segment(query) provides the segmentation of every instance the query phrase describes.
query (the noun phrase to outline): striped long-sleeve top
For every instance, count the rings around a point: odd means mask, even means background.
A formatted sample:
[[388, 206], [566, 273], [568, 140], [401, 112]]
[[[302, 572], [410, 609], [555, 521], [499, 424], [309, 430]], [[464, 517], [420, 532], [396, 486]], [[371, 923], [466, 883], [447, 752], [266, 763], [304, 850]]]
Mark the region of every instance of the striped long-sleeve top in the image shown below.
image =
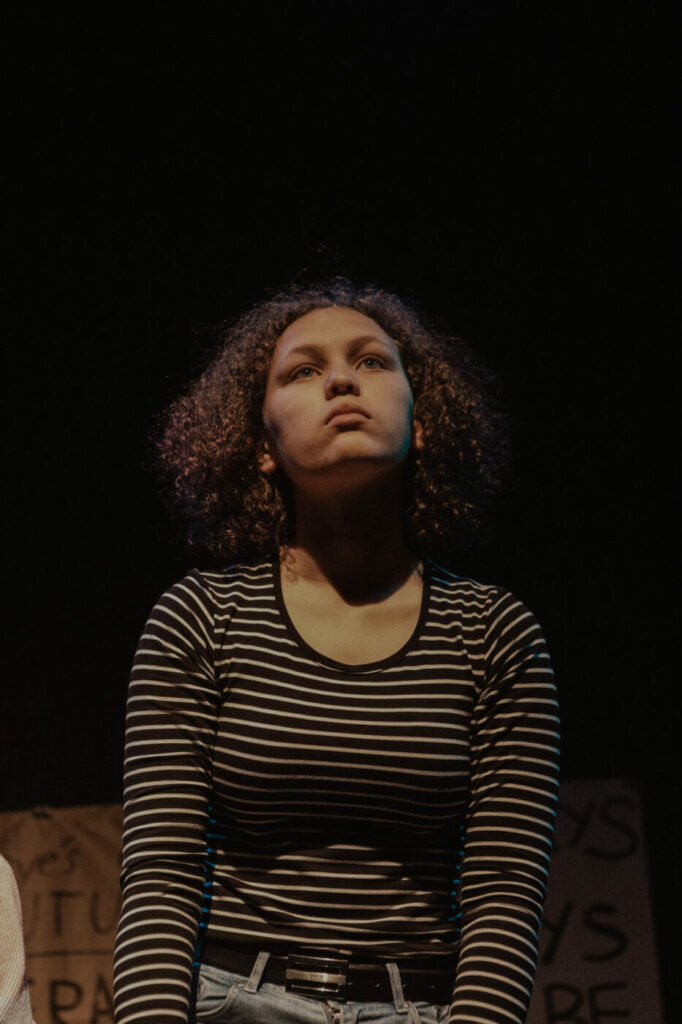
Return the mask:
[[518, 1024], [525, 1020], [536, 962], [538, 931], [548, 866], [557, 787], [558, 725], [555, 689], [545, 642], [533, 615], [509, 592], [455, 576], [427, 562], [420, 619], [409, 641], [391, 657], [371, 664], [348, 666], [319, 655], [298, 635], [283, 603], [276, 559], [215, 572], [193, 571], [161, 598], [150, 616], [136, 653], [129, 696], [126, 739], [123, 905], [114, 959], [117, 1024], [170, 1024], [189, 1020], [193, 967], [216, 943], [275, 952], [318, 950], [388, 959], [459, 952], [450, 1020], [470, 1024]]

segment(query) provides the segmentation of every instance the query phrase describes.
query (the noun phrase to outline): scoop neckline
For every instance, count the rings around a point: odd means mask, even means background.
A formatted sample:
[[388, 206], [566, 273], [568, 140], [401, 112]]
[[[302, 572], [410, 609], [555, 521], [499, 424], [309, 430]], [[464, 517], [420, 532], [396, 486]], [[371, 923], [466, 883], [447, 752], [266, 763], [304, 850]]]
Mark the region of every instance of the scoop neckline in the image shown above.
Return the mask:
[[287, 610], [282, 591], [279, 555], [273, 555], [270, 560], [270, 570], [278, 609], [290, 637], [301, 650], [312, 660], [341, 672], [354, 674], [371, 672], [390, 667], [401, 662], [408, 653], [413, 650], [421, 636], [430, 600], [432, 568], [429, 560], [423, 559], [423, 570], [421, 604], [418, 620], [408, 640], [394, 653], [382, 659], [375, 661], [358, 664], [347, 664], [328, 657], [315, 649], [303, 638], [296, 628]]

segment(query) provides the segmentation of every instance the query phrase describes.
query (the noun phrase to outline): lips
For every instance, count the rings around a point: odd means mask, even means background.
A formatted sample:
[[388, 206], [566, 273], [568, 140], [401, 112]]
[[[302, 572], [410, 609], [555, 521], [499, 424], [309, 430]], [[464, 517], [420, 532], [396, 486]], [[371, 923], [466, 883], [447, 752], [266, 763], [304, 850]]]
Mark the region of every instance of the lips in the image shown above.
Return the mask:
[[339, 417], [342, 417], [350, 422], [352, 417], [354, 417], [359, 420], [363, 418], [368, 419], [370, 418], [364, 410], [358, 406], [351, 404], [344, 403], [332, 409], [324, 421], [326, 425], [332, 422]]

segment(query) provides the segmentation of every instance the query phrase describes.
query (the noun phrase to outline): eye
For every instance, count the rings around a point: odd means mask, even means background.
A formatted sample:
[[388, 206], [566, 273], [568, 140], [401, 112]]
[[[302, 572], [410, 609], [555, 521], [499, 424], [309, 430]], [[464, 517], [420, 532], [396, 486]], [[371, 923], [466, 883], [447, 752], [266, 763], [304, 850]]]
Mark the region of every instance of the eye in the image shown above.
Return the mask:
[[310, 366], [302, 366], [292, 371], [289, 377], [290, 381], [301, 379], [310, 379], [315, 373], [315, 369]]
[[359, 365], [364, 366], [370, 369], [385, 368], [385, 362], [377, 356], [372, 355], [368, 355], [361, 358]]

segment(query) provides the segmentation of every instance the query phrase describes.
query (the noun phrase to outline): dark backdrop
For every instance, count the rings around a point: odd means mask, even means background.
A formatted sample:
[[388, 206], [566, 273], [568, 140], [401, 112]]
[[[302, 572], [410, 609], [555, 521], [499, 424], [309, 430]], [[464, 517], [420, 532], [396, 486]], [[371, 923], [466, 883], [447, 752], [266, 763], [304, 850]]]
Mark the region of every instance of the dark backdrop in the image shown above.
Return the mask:
[[495, 537], [480, 552], [460, 557], [466, 572], [511, 588], [537, 613], [550, 639], [563, 701], [565, 775], [633, 775], [645, 787], [658, 924], [665, 967], [672, 914], [673, 867], [669, 777], [673, 772], [672, 515], [666, 494], [671, 472], [672, 395], [673, 167], [666, 143], [673, 121], [673, 7], [653, 2], [536, 5], [488, 0], [264, 3], [235, 0], [223, 5], [144, 5], [128, 20], [117, 7], [25, 12], [15, 36], [9, 131], [13, 174], [7, 191], [10, 296], [4, 346], [7, 428], [3, 474], [9, 511], [4, 577], [11, 615], [6, 641], [3, 751], [9, 753], [3, 807], [119, 801], [125, 691], [133, 649], [153, 600], [189, 565], [145, 467], [146, 435], [154, 418], [209, 355], [199, 327], [240, 312], [271, 289], [295, 279], [340, 272], [395, 288], [463, 333], [500, 377], [515, 424], [516, 459], [512, 487], [497, 509]]

